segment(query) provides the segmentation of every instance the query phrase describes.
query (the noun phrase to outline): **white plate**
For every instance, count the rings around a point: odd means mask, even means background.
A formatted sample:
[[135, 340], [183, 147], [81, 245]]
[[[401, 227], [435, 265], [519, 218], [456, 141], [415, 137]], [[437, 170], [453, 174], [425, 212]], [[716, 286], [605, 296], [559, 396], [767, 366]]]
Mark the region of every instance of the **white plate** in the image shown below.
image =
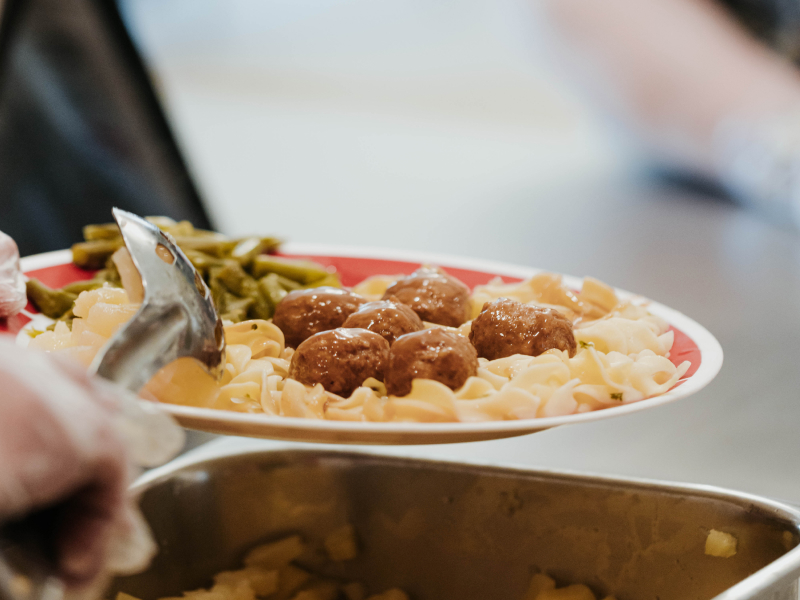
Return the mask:
[[[426, 444], [462, 442], [495, 439], [523, 435], [563, 425], [585, 423], [621, 416], [652, 408], [690, 396], [703, 388], [715, 377], [722, 365], [723, 353], [719, 343], [705, 328], [681, 313], [652, 301], [647, 309], [687, 336], [699, 351], [700, 364], [696, 371], [668, 392], [655, 397], [619, 406], [574, 415], [533, 419], [471, 423], [396, 423], [344, 422], [271, 416], [166, 404], [160, 406], [185, 427], [213, 433], [310, 442], [373, 444]], [[346, 284], [354, 284], [346, 278], [381, 273], [370, 268], [388, 268], [382, 261], [396, 261], [409, 264], [401, 268], [408, 272], [421, 263], [429, 263], [448, 268], [475, 272], [476, 281], [487, 274], [516, 278], [528, 278], [541, 270], [532, 268], [482, 260], [395, 250], [307, 244], [286, 244], [283, 249], [284, 254], [327, 258], [340, 263], [340, 271]], [[61, 266], [70, 264], [71, 255], [68, 250], [22, 258], [22, 267], [25, 272], [48, 269], [51, 274]], [[576, 289], [580, 288], [580, 278], [565, 276], [566, 284]], [[627, 298], [633, 295], [622, 290], [617, 290], [620, 297]], [[12, 332], [21, 325], [8, 323]], [[382, 274], [393, 274], [400, 271], [396, 268]], [[65, 273], [72, 267], [64, 266]]]

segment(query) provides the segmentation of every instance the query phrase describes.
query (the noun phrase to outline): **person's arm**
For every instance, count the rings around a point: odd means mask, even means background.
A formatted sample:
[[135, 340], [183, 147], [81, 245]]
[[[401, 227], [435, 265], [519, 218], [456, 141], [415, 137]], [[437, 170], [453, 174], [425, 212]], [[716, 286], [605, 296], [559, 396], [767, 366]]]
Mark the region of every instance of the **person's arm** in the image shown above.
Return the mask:
[[659, 157], [686, 168], [724, 178], [729, 167], [720, 147], [720, 134], [730, 124], [744, 130], [756, 128], [797, 110], [800, 105], [800, 75], [795, 67], [748, 34], [721, 5], [711, 0], [604, 0], [600, 2], [581, 0], [544, 0], [545, 9], [558, 39], [564, 42], [559, 48], [608, 108], [632, 125]]

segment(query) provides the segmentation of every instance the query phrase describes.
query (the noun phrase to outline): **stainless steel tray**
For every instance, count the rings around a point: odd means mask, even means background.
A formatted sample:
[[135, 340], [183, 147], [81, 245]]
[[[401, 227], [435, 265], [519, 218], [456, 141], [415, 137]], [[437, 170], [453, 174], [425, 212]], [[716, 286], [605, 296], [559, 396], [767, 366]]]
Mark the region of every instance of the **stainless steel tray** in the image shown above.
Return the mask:
[[[314, 450], [263, 450], [175, 464], [149, 473], [134, 487], [142, 493], [142, 507], [162, 548], [148, 572], [114, 581], [114, 588], [150, 600], [210, 584], [211, 573], [238, 565], [245, 550], [258, 542], [295, 531], [316, 540], [346, 522], [355, 525], [363, 552], [357, 560], [329, 567], [327, 574], [364, 581], [375, 592], [395, 585], [408, 591], [415, 600], [521, 600], [531, 574], [542, 570], [561, 583], [586, 583], [600, 596], [611, 593], [619, 600], [796, 600], [800, 561], [800, 512], [760, 498], [719, 489], [547, 471], [491, 467], [388, 457], [375, 454]], [[732, 559], [705, 556], [704, 543], [711, 528], [736, 535], [739, 550]]]

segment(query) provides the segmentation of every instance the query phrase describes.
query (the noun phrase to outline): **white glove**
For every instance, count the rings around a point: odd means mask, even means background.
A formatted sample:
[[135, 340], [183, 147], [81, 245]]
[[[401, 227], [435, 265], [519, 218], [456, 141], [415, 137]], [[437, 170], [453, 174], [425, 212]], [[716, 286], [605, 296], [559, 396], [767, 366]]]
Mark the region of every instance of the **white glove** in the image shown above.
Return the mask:
[[87, 374], [83, 367], [58, 356], [19, 348], [11, 336], [0, 336], [0, 523], [54, 504], [61, 508], [59, 524], [54, 532], [59, 574], [68, 586], [77, 587], [87, 584], [109, 570], [123, 572], [145, 567], [155, 551], [155, 546], [133, 503], [127, 497], [126, 490], [133, 473], [130, 458], [137, 458], [139, 463], [151, 464], [168, 458], [182, 447], [182, 431], [161, 413], [145, 414], [128, 392]]
[[27, 302], [25, 280], [20, 270], [18, 248], [13, 239], [0, 231], [0, 318], [9, 317], [15, 315], [25, 307]]

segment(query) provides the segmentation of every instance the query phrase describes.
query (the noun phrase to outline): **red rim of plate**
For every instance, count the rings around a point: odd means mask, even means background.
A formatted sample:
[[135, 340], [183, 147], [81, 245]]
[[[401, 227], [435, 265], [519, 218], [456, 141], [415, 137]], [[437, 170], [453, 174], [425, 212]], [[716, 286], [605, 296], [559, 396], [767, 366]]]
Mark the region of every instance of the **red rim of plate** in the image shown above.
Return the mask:
[[[404, 434], [468, 434], [474, 432], [513, 435], [515, 431], [530, 432], [567, 424], [583, 423], [634, 412], [683, 398], [695, 393], [707, 385], [720, 370], [723, 358], [722, 349], [714, 336], [699, 324], [679, 312], [655, 302], [647, 301], [650, 312], [665, 319], [676, 336], [669, 360], [677, 365], [688, 359], [693, 364], [683, 378], [665, 394], [631, 403], [580, 414], [532, 419], [470, 423], [398, 423], [346, 422], [270, 416], [196, 407], [162, 404], [165, 410], [177, 417], [187, 417], [199, 420], [224, 420], [233, 425], [237, 423], [253, 425], [261, 421], [273, 428], [277, 425], [289, 432], [295, 429], [336, 432]], [[515, 282], [533, 275], [543, 270], [490, 261], [435, 254], [372, 248], [309, 244], [286, 244], [281, 254], [295, 258], [308, 258], [336, 270], [345, 286], [352, 286], [371, 275], [384, 274], [407, 274], [426, 263], [440, 266], [472, 288], [499, 276], [506, 282]], [[50, 286], [59, 287], [75, 281], [91, 278], [93, 273], [72, 265], [70, 251], [64, 250], [27, 257], [21, 261], [23, 271]], [[25, 315], [18, 315], [6, 321], [0, 320], [0, 333], [16, 334], [29, 320]], [[582, 279], [564, 275], [565, 283], [576, 290], [580, 287]], [[616, 290], [621, 298], [637, 297], [623, 290]], [[27, 310], [36, 312], [30, 304]]]

